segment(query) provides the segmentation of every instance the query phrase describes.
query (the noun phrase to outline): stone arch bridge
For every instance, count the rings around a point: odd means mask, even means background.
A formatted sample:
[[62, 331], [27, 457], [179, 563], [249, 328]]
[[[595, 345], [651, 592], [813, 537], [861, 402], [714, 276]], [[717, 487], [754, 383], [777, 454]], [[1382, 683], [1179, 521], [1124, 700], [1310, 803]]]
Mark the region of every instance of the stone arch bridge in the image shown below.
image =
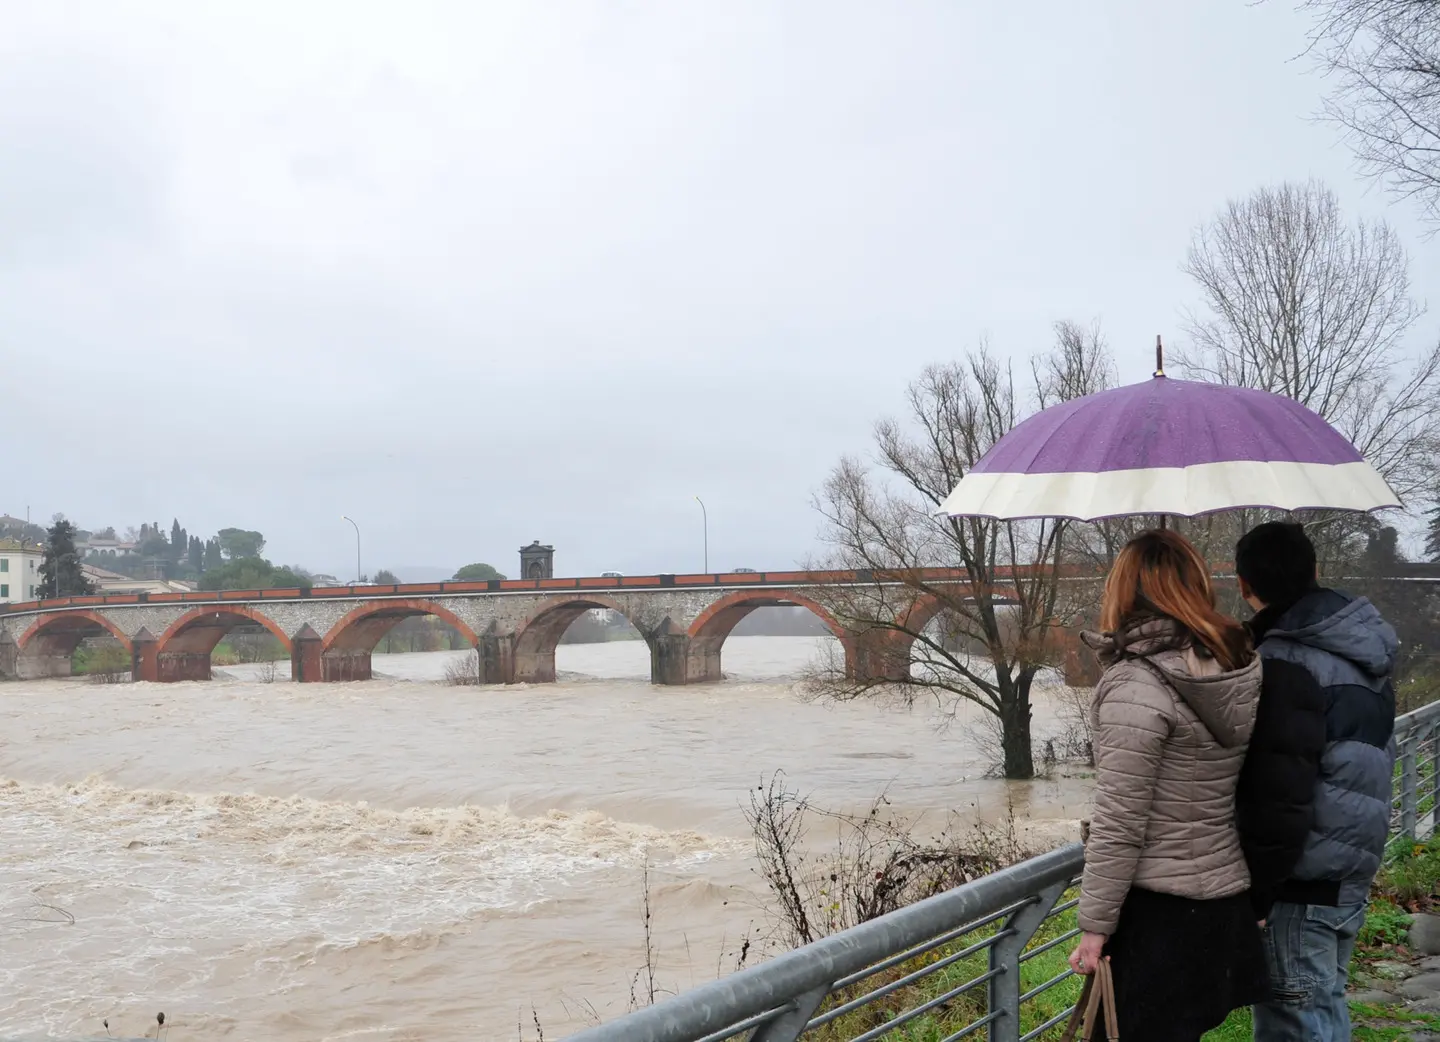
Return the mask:
[[[798, 605], [813, 611], [840, 641], [851, 675], [898, 680], [908, 674], [910, 647], [894, 629], [848, 630], [815, 592], [826, 587], [877, 589], [874, 575], [861, 572], [766, 572], [752, 573], [511, 580], [328, 588], [85, 596], [0, 606], [0, 678], [33, 678], [71, 675], [73, 651], [88, 637], [109, 633], [131, 656], [133, 679], [161, 682], [210, 679], [212, 650], [231, 630], [267, 630], [291, 654], [292, 678], [300, 682], [369, 680], [372, 649], [393, 626], [406, 617], [433, 615], [453, 626], [478, 652], [481, 683], [552, 682], [555, 678], [555, 648], [567, 628], [586, 610], [605, 608], [621, 613], [639, 632], [649, 647], [653, 683], [675, 685], [721, 680], [721, 647], [738, 622], [759, 606]], [[906, 613], [909, 623], [935, 609], [908, 596], [907, 582], [898, 577], [884, 586], [900, 591], [893, 611]], [[963, 573], [928, 568], [914, 575], [927, 583], [965, 581]]]

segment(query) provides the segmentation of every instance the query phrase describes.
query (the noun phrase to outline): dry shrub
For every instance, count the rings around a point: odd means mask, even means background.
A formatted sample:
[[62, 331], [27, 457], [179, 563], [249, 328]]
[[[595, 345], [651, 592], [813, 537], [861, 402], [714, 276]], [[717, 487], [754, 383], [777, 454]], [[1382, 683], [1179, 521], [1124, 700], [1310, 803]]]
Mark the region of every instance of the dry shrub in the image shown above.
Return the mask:
[[96, 684], [116, 684], [130, 681], [132, 666], [131, 657], [123, 648], [115, 644], [107, 644], [96, 648], [87, 665], [87, 681]]
[[480, 665], [479, 654], [477, 650], [471, 649], [463, 658], [447, 663], [445, 669], [445, 682], [451, 686], [476, 685], [480, 684]]
[[[773, 897], [776, 940], [788, 948], [798, 947], [1036, 855], [1017, 835], [1012, 812], [999, 827], [977, 822], [966, 826], [953, 814], [937, 835], [925, 841], [915, 837], [917, 821], [894, 813], [884, 793], [875, 799], [866, 813], [855, 815], [819, 808], [786, 786], [783, 772], [777, 772], [751, 792], [746, 817], [754, 837], [758, 869]], [[818, 855], [806, 849], [805, 839], [816, 820], [837, 830], [834, 849]]]
[[1062, 730], [1050, 741], [1053, 745], [1055, 761], [1081, 762], [1089, 766], [1094, 766], [1094, 735], [1090, 712], [1094, 688], [1065, 686], [1059, 689], [1057, 695], [1058, 706], [1057, 713]]

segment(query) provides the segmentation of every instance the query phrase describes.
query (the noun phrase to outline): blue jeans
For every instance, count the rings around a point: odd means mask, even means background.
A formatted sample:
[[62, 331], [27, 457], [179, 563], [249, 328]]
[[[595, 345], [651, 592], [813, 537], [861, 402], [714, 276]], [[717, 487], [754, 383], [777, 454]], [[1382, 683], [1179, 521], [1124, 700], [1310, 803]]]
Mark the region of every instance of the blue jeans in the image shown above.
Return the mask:
[[1277, 902], [1272, 908], [1264, 933], [1264, 943], [1271, 980], [1272, 999], [1253, 1008], [1254, 1042], [1351, 1042], [1351, 1030], [1346, 993], [1349, 960], [1366, 911], [1364, 904], [1338, 907]]

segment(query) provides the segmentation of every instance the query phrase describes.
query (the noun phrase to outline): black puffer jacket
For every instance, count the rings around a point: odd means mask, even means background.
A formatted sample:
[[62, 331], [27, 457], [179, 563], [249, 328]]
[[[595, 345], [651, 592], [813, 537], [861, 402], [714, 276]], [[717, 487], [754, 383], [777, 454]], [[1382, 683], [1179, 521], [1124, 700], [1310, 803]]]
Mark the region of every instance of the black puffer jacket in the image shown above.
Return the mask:
[[[1311, 672], [1294, 662], [1265, 658], [1259, 708], [1236, 795], [1237, 825], [1251, 880], [1250, 897], [1258, 920], [1267, 918], [1281, 883], [1288, 879], [1299, 860], [1314, 822], [1316, 787], [1326, 740], [1326, 698]], [[1256, 636], [1261, 639], [1276, 613], [1261, 615]]]
[[1309, 592], [1265, 628], [1267, 612], [1256, 618], [1258, 649], [1266, 665], [1281, 661], [1304, 668], [1318, 683], [1326, 703], [1326, 736], [1314, 797], [1314, 819], [1297, 862], [1275, 896], [1278, 901], [1339, 906], [1363, 905], [1381, 860], [1388, 833], [1395, 754], [1394, 734], [1395, 704], [1392, 676], [1398, 648], [1397, 635], [1368, 600], [1321, 588]]

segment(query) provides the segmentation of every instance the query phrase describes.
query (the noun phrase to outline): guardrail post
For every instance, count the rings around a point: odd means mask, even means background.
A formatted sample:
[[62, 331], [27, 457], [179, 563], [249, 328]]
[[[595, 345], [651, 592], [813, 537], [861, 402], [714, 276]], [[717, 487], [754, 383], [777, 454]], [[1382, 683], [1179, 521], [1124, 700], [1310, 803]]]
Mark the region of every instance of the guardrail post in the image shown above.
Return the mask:
[[987, 1026], [988, 1042], [1018, 1042], [1020, 1035], [1020, 1019], [1019, 1000], [1022, 991], [1019, 962], [1019, 957], [1043, 921], [1069, 886], [1064, 881], [1041, 890], [1034, 901], [1012, 914], [1000, 929], [1012, 931], [1012, 935], [1003, 937], [989, 948], [989, 969], [1001, 971], [987, 984], [988, 1012], [1001, 1014]]
[[1413, 733], [1405, 737], [1401, 747], [1401, 834], [1412, 839], [1417, 838], [1417, 812], [1418, 778], [1416, 768], [1416, 749], [1419, 738]]
[[1429, 802], [1429, 826], [1427, 837], [1435, 835], [1437, 826], [1440, 822], [1440, 734], [1435, 723], [1426, 724], [1423, 732], [1422, 747], [1428, 744], [1429, 754], [1430, 775], [1427, 786]]
[[769, 1022], [756, 1028], [748, 1037], [748, 1042], [796, 1042], [808, 1023], [830, 991], [830, 985], [804, 993], [795, 999], [793, 1009]]

